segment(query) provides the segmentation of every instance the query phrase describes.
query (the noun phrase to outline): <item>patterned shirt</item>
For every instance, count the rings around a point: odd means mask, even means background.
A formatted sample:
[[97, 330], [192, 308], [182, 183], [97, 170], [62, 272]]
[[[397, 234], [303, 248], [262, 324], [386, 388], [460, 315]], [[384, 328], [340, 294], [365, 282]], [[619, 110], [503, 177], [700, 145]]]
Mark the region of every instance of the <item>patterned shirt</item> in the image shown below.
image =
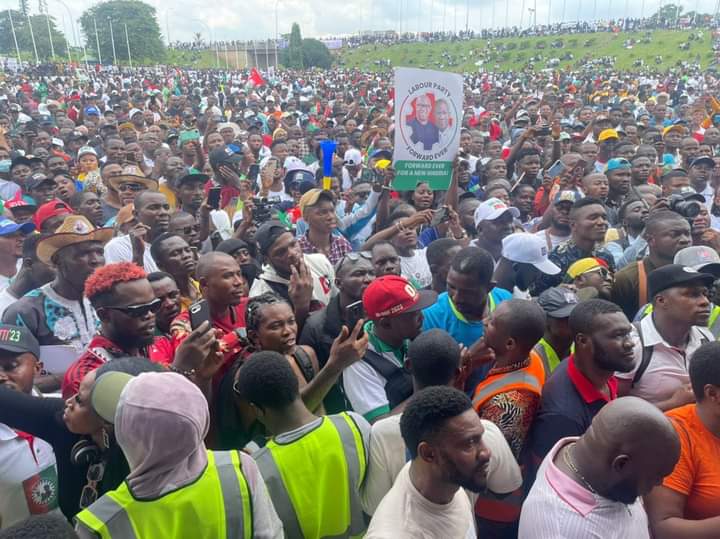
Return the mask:
[[73, 346], [79, 353], [89, 344], [99, 326], [99, 320], [89, 301], [83, 297], [82, 301], [70, 300], [59, 295], [52, 287], [52, 283], [48, 283], [37, 289], [31, 291], [16, 302], [8, 307], [3, 315], [3, 323], [27, 327], [36, 338], [40, 345], [56, 345], [60, 344]]
[[569, 267], [578, 260], [590, 257], [596, 257], [602, 259], [608, 264], [608, 268], [614, 273], [615, 269], [614, 259], [611, 253], [603, 247], [597, 246], [591, 251], [587, 252], [581, 249], [577, 245], [572, 238], [552, 249], [548, 259], [560, 267], [561, 272], [556, 275], [542, 275], [539, 282], [540, 285], [539, 290], [535, 290], [533, 295], [536, 295], [548, 288], [560, 285]]
[[330, 248], [327, 253], [320, 252], [315, 245], [311, 243], [308, 237], [309, 232], [298, 238], [298, 243], [301, 247], [303, 253], [310, 254], [318, 253], [325, 254], [334, 267], [347, 253], [354, 251], [353, 250], [352, 246], [348, 240], [342, 236], [334, 234], [331, 234]]

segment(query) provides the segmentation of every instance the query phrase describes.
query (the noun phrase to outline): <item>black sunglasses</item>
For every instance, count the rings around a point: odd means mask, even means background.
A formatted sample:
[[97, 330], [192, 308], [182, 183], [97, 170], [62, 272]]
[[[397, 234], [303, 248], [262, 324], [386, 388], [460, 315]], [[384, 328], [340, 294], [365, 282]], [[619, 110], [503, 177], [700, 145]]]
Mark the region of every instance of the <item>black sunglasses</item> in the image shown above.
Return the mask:
[[119, 311], [132, 318], [140, 318], [144, 317], [149, 313], [156, 313], [160, 310], [162, 303], [162, 299], [157, 298], [150, 302], [144, 304], [125, 306], [106, 306], [105, 309], [110, 309]]
[[336, 275], [340, 270], [345, 262], [348, 260], [355, 262], [362, 258], [371, 261], [372, 257], [371, 253], [366, 251], [362, 251], [358, 252], [350, 252], [345, 255], [337, 264], [335, 268]]

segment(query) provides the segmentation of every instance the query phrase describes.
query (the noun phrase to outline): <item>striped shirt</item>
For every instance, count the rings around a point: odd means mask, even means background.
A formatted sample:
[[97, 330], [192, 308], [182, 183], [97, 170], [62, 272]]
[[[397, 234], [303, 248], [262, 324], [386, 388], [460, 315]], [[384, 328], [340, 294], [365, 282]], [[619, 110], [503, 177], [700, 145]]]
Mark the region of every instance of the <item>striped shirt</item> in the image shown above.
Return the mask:
[[569, 477], [555, 465], [554, 460], [560, 449], [567, 444], [577, 440], [577, 436], [559, 440], [545, 458], [538, 472], [537, 477], [522, 508], [519, 527], [519, 539], [601, 538], [606, 539], [649, 539], [648, 522], [646, 514], [639, 497], [633, 504], [628, 505], [595, 495]]

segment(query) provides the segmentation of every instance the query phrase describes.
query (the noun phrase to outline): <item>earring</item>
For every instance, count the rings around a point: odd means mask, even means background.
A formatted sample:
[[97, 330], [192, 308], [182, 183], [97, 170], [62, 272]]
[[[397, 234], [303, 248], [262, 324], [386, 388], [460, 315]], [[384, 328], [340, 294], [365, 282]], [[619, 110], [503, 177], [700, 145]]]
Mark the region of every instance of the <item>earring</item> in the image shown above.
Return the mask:
[[104, 427], [102, 429], [102, 438], [103, 444], [107, 450], [110, 446], [110, 438], [108, 433]]

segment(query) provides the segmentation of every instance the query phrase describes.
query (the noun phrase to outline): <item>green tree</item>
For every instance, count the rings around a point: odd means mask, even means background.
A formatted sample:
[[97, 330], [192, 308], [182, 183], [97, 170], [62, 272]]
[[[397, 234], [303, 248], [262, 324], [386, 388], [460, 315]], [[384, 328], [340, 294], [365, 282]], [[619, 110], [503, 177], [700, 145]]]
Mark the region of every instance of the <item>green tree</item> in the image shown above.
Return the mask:
[[290, 36], [287, 54], [287, 59], [286, 66], [290, 68], [299, 69], [303, 69], [303, 63], [302, 40], [300, 28], [297, 23], [293, 23]]
[[303, 65], [306, 67], [320, 67], [325, 69], [329, 69], [332, 66], [333, 58], [326, 45], [315, 39], [307, 38], [302, 40], [302, 47]]
[[[128, 62], [128, 53], [125, 32], [126, 24], [130, 43], [130, 52], [134, 62], [146, 61], [150, 62], [161, 61], [165, 58], [165, 50], [156, 16], [155, 8], [138, 0], [112, 0], [95, 5], [85, 11], [80, 18], [80, 23], [87, 40], [86, 45], [87, 49], [97, 54], [97, 44], [99, 40], [101, 57], [104, 63], [112, 62], [113, 54], [110, 27], [111, 21], [114, 37], [116, 54], [119, 61]], [[97, 23], [97, 41], [96, 40], [95, 23]]]
[[22, 15], [26, 17], [29, 13], [29, 9], [28, 0], [19, 0], [19, 10]]
[[[31, 15], [30, 18], [38, 54], [41, 60], [51, 59], [51, 50], [48, 32], [48, 20], [45, 15]], [[34, 59], [34, 53], [28, 20], [20, 11], [12, 10], [12, 18], [20, 50]], [[5, 10], [0, 13], [0, 53], [11, 56], [15, 56], [15, 49], [9, 15], [9, 10]], [[67, 44], [64, 34], [57, 28], [54, 18], [50, 15], [49, 20], [51, 33], [56, 57], [66, 56]]]

